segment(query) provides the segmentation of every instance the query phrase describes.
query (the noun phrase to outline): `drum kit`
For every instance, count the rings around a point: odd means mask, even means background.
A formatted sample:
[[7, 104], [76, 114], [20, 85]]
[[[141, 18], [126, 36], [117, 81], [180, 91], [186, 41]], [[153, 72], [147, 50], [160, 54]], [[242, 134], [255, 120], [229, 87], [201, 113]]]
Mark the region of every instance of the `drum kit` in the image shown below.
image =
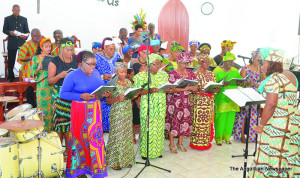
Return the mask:
[[[34, 108], [29, 104], [23, 104], [14, 108], [7, 113], [4, 114], [6, 121], [0, 125], [0, 178], [34, 177], [61, 177], [64, 169], [63, 149], [59, 137], [56, 132], [46, 133], [44, 131], [43, 113], [40, 111]], [[5, 102], [13, 99], [1, 96], [0, 101]], [[9, 136], [10, 132], [14, 133]]]

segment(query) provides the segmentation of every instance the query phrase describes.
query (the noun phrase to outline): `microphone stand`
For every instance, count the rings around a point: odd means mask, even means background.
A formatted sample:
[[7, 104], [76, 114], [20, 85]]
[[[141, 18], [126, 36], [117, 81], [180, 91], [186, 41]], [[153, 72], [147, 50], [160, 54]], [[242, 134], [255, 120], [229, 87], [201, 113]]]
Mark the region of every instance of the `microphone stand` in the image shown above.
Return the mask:
[[145, 165], [142, 169], [135, 177], [136, 178], [145, 170], [145, 168], [150, 166], [169, 172], [171, 172], [171, 170], [168, 170], [154, 165], [150, 163], [149, 158], [149, 130], [150, 108], [150, 89], [151, 91], [150, 86], [151, 79], [150, 72], [149, 53], [148, 44], [149, 43], [148, 38], [143, 39], [146, 41], [147, 39], [147, 45], [146, 43], [147, 49], [147, 58], [148, 76], [148, 92], [147, 97], [148, 95], [148, 100], [147, 105], [148, 103], [147, 112], [147, 155], [145, 163], [139, 162], [135, 162], [138, 164], [143, 164]]

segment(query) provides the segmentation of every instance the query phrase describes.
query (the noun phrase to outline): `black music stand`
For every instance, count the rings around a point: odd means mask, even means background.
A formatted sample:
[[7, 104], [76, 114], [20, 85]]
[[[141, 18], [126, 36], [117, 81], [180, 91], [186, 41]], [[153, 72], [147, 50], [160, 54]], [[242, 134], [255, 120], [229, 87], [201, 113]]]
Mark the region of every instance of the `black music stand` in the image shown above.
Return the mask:
[[[232, 155], [232, 158], [239, 157], [244, 157], [244, 165], [243, 174], [243, 178], [246, 178], [247, 162], [248, 155], [249, 156], [255, 156], [257, 150], [257, 146], [256, 147], [255, 145], [255, 149], [254, 153], [249, 155], [248, 152], [249, 134], [250, 126], [251, 110], [251, 106], [254, 105], [258, 105], [256, 106], [260, 107], [260, 104], [262, 104], [266, 102], [267, 101], [253, 101], [251, 102], [247, 102], [246, 106], [249, 106], [249, 110], [245, 125], [248, 126], [248, 131], [246, 133], [246, 148], [244, 150], [244, 154], [242, 155]], [[257, 112], [257, 118], [259, 118], [259, 112]], [[256, 135], [256, 145], [257, 145], [257, 133]], [[261, 108], [257, 108], [259, 109]]]
[[[143, 172], [145, 168], [150, 166], [169, 172], [171, 172], [171, 170], [168, 170], [151, 164], [149, 160], [149, 123], [150, 107], [150, 89], [151, 91], [150, 86], [151, 80], [150, 71], [149, 54], [148, 44], [149, 42], [146, 43], [147, 48], [147, 59], [148, 75], [148, 95], [147, 93], [148, 98], [147, 117], [147, 124], [148, 122], [147, 129], [147, 157], [145, 162], [135, 162], [138, 164], [143, 164], [145, 165], [142, 169], [135, 177], [136, 178]], [[147, 40], [147, 39], [149, 38], [144, 39]]]

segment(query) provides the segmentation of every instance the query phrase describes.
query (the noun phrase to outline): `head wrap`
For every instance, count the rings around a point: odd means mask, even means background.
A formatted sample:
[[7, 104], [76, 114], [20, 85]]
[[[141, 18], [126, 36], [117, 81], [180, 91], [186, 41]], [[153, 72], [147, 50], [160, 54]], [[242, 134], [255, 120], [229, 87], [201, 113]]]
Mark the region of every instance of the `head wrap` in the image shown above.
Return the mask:
[[224, 48], [231, 48], [232, 51], [233, 47], [236, 43], [237, 42], [233, 42], [229, 40], [224, 41], [226, 42], [222, 42], [221, 47]]
[[162, 61], [163, 59], [160, 55], [156, 54], [152, 53], [154, 54], [149, 55], [149, 64], [150, 64], [157, 60]]
[[181, 61], [188, 63], [189, 63], [193, 60], [193, 56], [190, 52], [186, 51], [187, 52], [182, 52], [178, 55], [177, 62], [183, 62]]
[[107, 41], [112, 41], [112, 38], [108, 37], [107, 37], [103, 39], [101, 47], [103, 51], [104, 50], [104, 46], [108, 45], [106, 44], [108, 43], [112, 43]]
[[234, 54], [229, 52], [227, 52], [225, 56], [223, 58], [223, 62], [231, 60], [235, 60], [236, 58]]
[[127, 64], [124, 62], [116, 62], [115, 65], [115, 70], [118, 70], [123, 67], [127, 67]]
[[147, 50], [147, 47], [148, 45], [149, 55], [153, 53], [153, 50], [151, 46], [149, 45], [142, 44], [139, 49], [138, 51], [138, 55], [140, 55], [140, 52], [144, 50]]
[[72, 40], [68, 38], [63, 38], [60, 43], [61, 48], [62, 47], [65, 47], [74, 46], [74, 44]]
[[113, 38], [113, 40], [112, 40], [114, 44], [118, 44], [123, 42], [118, 38]]
[[265, 60], [273, 62], [280, 62], [282, 63], [283, 61], [285, 52], [282, 50], [271, 48], [264, 48], [261, 50], [264, 55], [265, 58], [263, 59]]
[[70, 37], [65, 37], [67, 38], [73, 42], [74, 44], [74, 39]]
[[202, 43], [199, 48], [200, 53], [201, 53], [206, 50], [210, 51], [211, 49], [211, 48], [210, 44], [206, 43]]
[[185, 49], [178, 43], [179, 42], [173, 41], [170, 46], [171, 50], [171, 52], [175, 52], [177, 50], [181, 51]]
[[160, 40], [151, 40], [150, 45], [151, 46], [160, 45]]
[[51, 44], [51, 39], [49, 38], [43, 38], [40, 42], [39, 44], [41, 48], [46, 41], [50, 41]]
[[197, 44], [197, 49], [200, 45], [200, 42], [196, 40], [193, 40], [189, 42], [189, 46], [191, 46], [195, 44]]
[[97, 49], [101, 48], [101, 43], [99, 42], [93, 42], [92, 45], [92, 49]]
[[252, 54], [250, 61], [251, 62], [253, 62], [257, 56], [261, 56], [261, 53], [258, 48], [256, 51], [252, 51], [252, 52], [251, 56]]
[[106, 40], [104, 44], [104, 46], [109, 46], [107, 45], [116, 44], [112, 41], [108, 40]]
[[209, 56], [207, 54], [201, 54], [197, 56], [197, 59], [200, 61], [206, 61], [204, 60], [209, 59]]
[[123, 55], [129, 51], [129, 49], [133, 49], [131, 46], [127, 45], [128, 46], [124, 46], [122, 50], [123, 54]]

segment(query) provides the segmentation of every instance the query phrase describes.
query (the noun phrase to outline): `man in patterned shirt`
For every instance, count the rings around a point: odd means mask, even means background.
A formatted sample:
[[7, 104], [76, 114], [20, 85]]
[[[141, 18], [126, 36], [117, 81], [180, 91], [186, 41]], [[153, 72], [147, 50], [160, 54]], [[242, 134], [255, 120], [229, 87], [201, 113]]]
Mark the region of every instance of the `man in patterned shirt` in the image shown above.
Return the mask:
[[[31, 71], [32, 59], [34, 56], [39, 43], [41, 39], [41, 34], [39, 29], [35, 28], [31, 30], [31, 40], [23, 44], [19, 50], [17, 62], [18, 62], [22, 65], [20, 70], [22, 71], [22, 76], [23, 78], [27, 78], [31, 77]], [[28, 87], [26, 91], [26, 95], [28, 103], [30, 103], [34, 108], [36, 107], [36, 103], [34, 99], [34, 90], [32, 87]]]
[[58, 29], [53, 32], [53, 37], [55, 40], [54, 44], [53, 42], [52, 45], [52, 50], [51, 55], [54, 56], [58, 56], [60, 52], [59, 41], [59, 40], [63, 38], [63, 32], [60, 30]]

